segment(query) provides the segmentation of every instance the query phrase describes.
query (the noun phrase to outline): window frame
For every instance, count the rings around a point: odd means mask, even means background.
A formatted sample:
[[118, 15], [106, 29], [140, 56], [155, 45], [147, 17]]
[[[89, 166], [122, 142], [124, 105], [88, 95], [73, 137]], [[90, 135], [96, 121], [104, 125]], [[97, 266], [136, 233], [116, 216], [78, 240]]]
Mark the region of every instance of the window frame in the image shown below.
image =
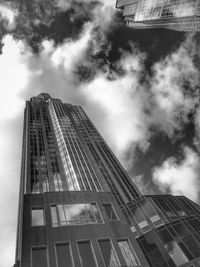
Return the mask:
[[[74, 226], [86, 225], [95, 224], [105, 224], [102, 214], [99, 208], [99, 206], [97, 202], [93, 201], [94, 202], [80, 203], [66, 203], [60, 204], [62, 203], [52, 203], [50, 204], [51, 222], [51, 226], [53, 227], [57, 227]], [[90, 212], [91, 210], [93, 215], [94, 215], [95, 221], [91, 221], [87, 223], [81, 223], [75, 224], [77, 223], [69, 223], [71, 224], [66, 223], [69, 221], [65, 220], [66, 224], [62, 224], [63, 221], [60, 220], [60, 216], [58, 208], [58, 205], [63, 205], [61, 206], [68, 205], [79, 205], [77, 204], [82, 204], [84, 205], [89, 204], [90, 206]], [[57, 224], [53, 223], [51, 208], [54, 207], [56, 208]], [[97, 220], [96, 216], [93, 214], [94, 212], [92, 206], [94, 203], [96, 207], [98, 212], [99, 212], [99, 217], [100, 215], [101, 222]], [[65, 219], [67, 219], [66, 217]]]
[[[118, 238], [116, 239], [120, 252], [125, 263], [125, 267], [127, 265], [123, 254], [120, 247], [118, 242], [123, 241], [127, 241], [127, 243], [128, 243], [132, 253], [134, 256], [136, 260], [137, 263], [138, 261], [138, 264], [133, 266], [141, 266], [141, 263], [138, 257], [136, 252], [135, 251], [134, 247], [132, 245], [132, 243], [131, 243], [129, 238], [128, 237], [124, 237], [122, 238]], [[130, 267], [132, 266], [127, 266]]]
[[46, 250], [47, 266], [49, 267], [50, 265], [49, 259], [48, 246], [46, 245], [39, 245], [37, 246], [31, 246], [30, 249], [30, 255], [31, 255], [30, 259], [31, 263], [31, 267], [33, 267], [33, 255], [32, 254], [33, 250], [37, 250], [44, 249]]
[[[106, 203], [102, 203], [102, 206], [107, 218], [108, 218], [109, 222], [114, 222], [112, 221], [116, 222], [114, 221], [119, 221], [119, 218], [112, 203], [113, 202], [104, 202]], [[110, 220], [109, 216], [108, 215], [104, 206], [107, 206], [105, 205], [110, 205], [113, 211], [115, 216], [116, 216], [116, 220]]]
[[[46, 221], [44, 207], [42, 206], [31, 206], [31, 208], [30, 215], [31, 213], [30, 219], [30, 223], [31, 227], [38, 227], [45, 226], [46, 225]], [[42, 210], [43, 216], [43, 224], [37, 225], [33, 225], [32, 223], [33, 219], [32, 212], [34, 210]]]
[[56, 267], [59, 267], [58, 262], [57, 254], [56, 245], [59, 245], [57, 246], [62, 245], [60, 246], [65, 245], [69, 245], [70, 259], [71, 257], [72, 266], [75, 267], [74, 259], [72, 249], [71, 243], [73, 242], [67, 241], [61, 241], [59, 242], [55, 242], [54, 245], [56, 260]]
[[118, 255], [117, 254], [116, 250], [112, 241], [111, 237], [102, 237], [104, 238], [100, 238], [96, 239], [100, 253], [104, 266], [105, 267], [106, 267], [106, 265], [104, 259], [99, 243], [99, 241], [105, 241], [109, 240], [112, 248], [114, 251], [114, 253], [117, 259], [119, 265], [116, 267], [121, 267], [121, 263]]
[[93, 267], [99, 267], [99, 266], [96, 255], [95, 254], [92, 242], [92, 240], [88, 239], [81, 239], [76, 241], [76, 246], [78, 254], [80, 266], [83, 267], [84, 267], [82, 263], [81, 253], [80, 255], [80, 253], [78, 244], [84, 243], [88, 242], [90, 246], [91, 251], [93, 255], [94, 263], [95, 261], [96, 266]]

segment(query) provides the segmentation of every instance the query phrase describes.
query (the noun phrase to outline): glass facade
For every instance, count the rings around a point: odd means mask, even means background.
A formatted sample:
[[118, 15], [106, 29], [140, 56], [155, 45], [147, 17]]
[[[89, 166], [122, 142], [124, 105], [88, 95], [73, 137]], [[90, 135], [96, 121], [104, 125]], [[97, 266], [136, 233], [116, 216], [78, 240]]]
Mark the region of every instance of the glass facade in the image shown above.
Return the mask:
[[184, 0], [126, 0], [117, 0], [116, 7], [123, 9], [123, 15], [127, 22], [127, 26], [144, 29], [147, 28], [166, 28], [179, 31], [200, 31], [200, 17], [199, 19], [200, 11], [200, 4], [199, 0], [192, 0], [188, 1]]
[[[49, 191], [94, 191], [98, 192], [110, 189], [118, 203], [121, 205], [138, 197], [141, 195], [123, 168], [115, 157], [81, 107], [68, 104], [64, 104], [58, 99], [54, 99], [49, 96], [41, 93], [38, 97], [33, 97], [27, 104], [27, 125], [28, 129], [27, 156], [29, 160], [31, 176], [31, 181], [26, 183], [26, 193], [38, 194]], [[99, 173], [103, 178], [98, 180]], [[103, 189], [103, 183], [107, 187]]]
[[[22, 160], [22, 184], [20, 192], [16, 262], [15, 267], [37, 267], [42, 266], [55, 267], [96, 267], [131, 267], [135, 266], [152, 267], [183, 267], [200, 266], [200, 207], [183, 196], [161, 195], [142, 195], [132, 181], [85, 113], [81, 107], [62, 103], [59, 99], [55, 99], [46, 94], [41, 94], [26, 103]], [[128, 3], [127, 14], [137, 7], [137, 0], [120, 0], [119, 4], [121, 8]], [[154, 18], [160, 12], [159, 8], [150, 14]], [[141, 1], [140, 5], [146, 5], [147, 1]], [[158, 0], [151, 3], [158, 4]]]

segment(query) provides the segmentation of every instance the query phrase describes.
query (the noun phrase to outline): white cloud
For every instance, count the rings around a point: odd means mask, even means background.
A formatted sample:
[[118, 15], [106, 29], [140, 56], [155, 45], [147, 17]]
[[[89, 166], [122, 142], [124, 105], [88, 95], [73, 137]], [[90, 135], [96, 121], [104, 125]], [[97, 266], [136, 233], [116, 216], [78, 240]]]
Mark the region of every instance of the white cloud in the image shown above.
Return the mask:
[[15, 24], [15, 20], [18, 14], [17, 10], [16, 10], [11, 7], [11, 5], [7, 4], [4, 2], [0, 2], [0, 16], [8, 22], [3, 24], [5, 25], [4, 26], [8, 29], [6, 30], [12, 30], [14, 29], [16, 25]]
[[[163, 131], [172, 137], [175, 130], [180, 130], [188, 119], [187, 116], [192, 110], [194, 111], [196, 105], [199, 101], [198, 95], [194, 89], [198, 85], [199, 81], [199, 73], [193, 62], [193, 56], [191, 55], [192, 45], [192, 41], [189, 37], [184, 44], [177, 50], [163, 60], [159, 62], [154, 65], [154, 76], [152, 80], [150, 80], [152, 96], [155, 107], [152, 111], [152, 124], [156, 125]], [[190, 83], [190, 88], [186, 91], [184, 88], [184, 82], [186, 81]]]
[[162, 192], [167, 192], [169, 189], [172, 194], [179, 195], [184, 195], [193, 200], [194, 201], [199, 202], [200, 184], [199, 178], [200, 172], [200, 159], [196, 152], [188, 147], [184, 147], [184, 160], [180, 163], [176, 163], [175, 158], [170, 158], [164, 162], [162, 166], [155, 169], [153, 175], [153, 180], [159, 187]]
[[[142, 146], [148, 135], [146, 120], [144, 112], [144, 107], [146, 95], [143, 90], [138, 88], [139, 79], [142, 68], [143, 55], [133, 51], [135, 57], [130, 57], [129, 54], [123, 57], [119, 64], [123, 66], [126, 71], [126, 75], [121, 78], [113, 80], [107, 80], [107, 73], [100, 73], [95, 77], [93, 81], [88, 84], [84, 84], [82, 88], [84, 96], [88, 100], [87, 109], [90, 109], [90, 104], [98, 106], [101, 109], [102, 117], [101, 121], [96, 121], [95, 123], [102, 131], [102, 133], [115, 152], [120, 158], [129, 146], [133, 143], [137, 143]], [[93, 117], [92, 111], [90, 117]]]

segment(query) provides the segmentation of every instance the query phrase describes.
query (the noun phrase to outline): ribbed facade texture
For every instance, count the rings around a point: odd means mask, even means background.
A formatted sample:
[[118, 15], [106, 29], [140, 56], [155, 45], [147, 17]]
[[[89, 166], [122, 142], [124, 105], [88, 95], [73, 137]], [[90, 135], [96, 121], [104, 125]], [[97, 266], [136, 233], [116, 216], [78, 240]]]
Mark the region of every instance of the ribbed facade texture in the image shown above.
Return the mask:
[[62, 103], [61, 100], [52, 98], [47, 94], [41, 94], [27, 101], [24, 116], [24, 124], [20, 194], [15, 267], [126, 267], [141, 266], [145, 267], [164, 266], [178, 266], [189, 267], [200, 266], [200, 207], [196, 204], [183, 196], [175, 197], [170, 195], [148, 196], [142, 195], [83, 110], [80, 106]]
[[123, 15], [127, 26], [137, 29], [162, 28], [164, 28], [177, 31], [194, 32], [200, 31], [200, 0], [117, 0], [116, 7], [123, 10]]

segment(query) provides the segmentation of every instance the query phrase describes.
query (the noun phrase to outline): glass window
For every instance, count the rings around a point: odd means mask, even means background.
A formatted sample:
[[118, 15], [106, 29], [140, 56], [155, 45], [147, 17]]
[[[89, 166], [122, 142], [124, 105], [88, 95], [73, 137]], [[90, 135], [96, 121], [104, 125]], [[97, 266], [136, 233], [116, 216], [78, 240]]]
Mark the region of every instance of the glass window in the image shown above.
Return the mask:
[[78, 247], [81, 264], [81, 267], [97, 266], [96, 262], [94, 258], [94, 255], [92, 250], [90, 241], [80, 241], [82, 242], [78, 242]]
[[176, 265], [177, 266], [179, 266], [188, 262], [189, 261], [188, 259], [177, 243], [173, 240], [170, 241], [166, 244], [164, 246], [167, 251], [169, 255]]
[[109, 219], [109, 221], [114, 221], [118, 220], [118, 219], [114, 210], [111, 204], [103, 204], [103, 206], [107, 215]]
[[165, 248], [169, 255], [176, 265], [177, 266], [179, 266], [183, 264], [188, 262], [189, 261], [187, 257], [181, 248], [173, 238], [170, 233], [167, 229], [165, 229], [159, 232], [159, 237], [160, 237]]
[[138, 266], [140, 265], [140, 263], [132, 247], [131, 247], [129, 242], [128, 239], [124, 239], [126, 240], [117, 240], [119, 247], [121, 251], [127, 267]]
[[51, 210], [52, 222], [53, 225], [58, 226], [58, 222], [57, 211], [56, 206], [51, 206]]
[[192, 235], [188, 236], [187, 236], [182, 239], [184, 243], [185, 243], [187, 248], [189, 249], [192, 254], [193, 254], [194, 258], [196, 257], [200, 257], [200, 247], [195, 239]]
[[56, 244], [56, 249], [57, 263], [57, 267], [66, 267], [67, 264], [67, 267], [74, 267], [74, 265], [71, 251], [70, 244], [68, 243], [59, 243], [61, 244]]
[[98, 242], [101, 252], [104, 262], [105, 266], [108, 267], [120, 267], [120, 264], [115, 251], [111, 243], [110, 239], [106, 239], [102, 240], [98, 240]]
[[180, 223], [173, 225], [173, 228], [179, 236], [181, 239], [184, 235], [185, 236], [189, 234], [189, 232], [186, 227], [185, 227], [183, 223]]
[[165, 260], [161, 253], [158, 249], [156, 249], [151, 252], [147, 254], [148, 259], [153, 267], [169, 267], [168, 263]]
[[34, 226], [39, 226], [44, 225], [44, 215], [43, 208], [34, 208], [33, 206], [31, 213], [31, 225]]
[[53, 226], [66, 225], [82, 224], [91, 223], [102, 223], [101, 215], [97, 206], [96, 203], [88, 203], [84, 204], [75, 204], [55, 205], [51, 206], [51, 210], [52, 222]]
[[156, 249], [157, 249], [157, 245], [155, 244], [158, 242], [156, 242], [158, 238], [157, 239], [156, 235], [146, 235], [143, 237], [138, 239], [140, 244], [142, 245], [143, 249], [146, 253], [148, 253]]
[[47, 251], [46, 247], [34, 247], [36, 248], [32, 248], [32, 265], [30, 266], [35, 267], [48, 267], [47, 258]]

